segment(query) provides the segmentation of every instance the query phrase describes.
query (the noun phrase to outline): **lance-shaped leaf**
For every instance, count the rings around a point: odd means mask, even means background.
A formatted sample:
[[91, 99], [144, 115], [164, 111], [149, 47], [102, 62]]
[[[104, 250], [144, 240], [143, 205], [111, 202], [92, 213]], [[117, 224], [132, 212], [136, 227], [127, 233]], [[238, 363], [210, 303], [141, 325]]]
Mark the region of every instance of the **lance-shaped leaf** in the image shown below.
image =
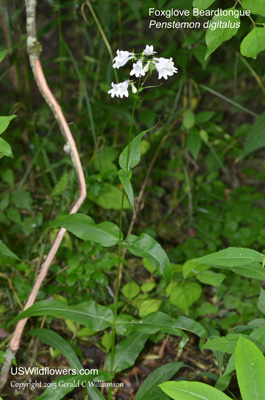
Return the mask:
[[119, 230], [118, 226], [110, 222], [102, 222], [98, 224], [95, 223], [92, 218], [83, 214], [76, 213], [76, 214], [61, 216], [55, 219], [48, 227], [62, 227], [66, 229], [81, 239], [91, 241], [98, 243], [104, 247], [109, 247], [117, 244], [119, 240]]
[[261, 264], [257, 263], [252, 263], [254, 264], [242, 266], [240, 267], [236, 267], [232, 268], [232, 271], [235, 273], [245, 277], [252, 278], [260, 280], [265, 280], [265, 269]]
[[172, 398], [176, 400], [230, 400], [232, 399], [217, 389], [206, 384], [198, 382], [192, 382], [180, 381], [178, 382], [166, 382], [159, 385], [162, 390]]
[[128, 315], [122, 315], [118, 317], [115, 326], [117, 332], [123, 335], [127, 335], [135, 331], [139, 331], [144, 333], [153, 334], [158, 332], [162, 332], [177, 336], [183, 337], [187, 337], [183, 330], [191, 332], [201, 337], [205, 337], [207, 333], [204, 327], [199, 323], [189, 318], [181, 316], [173, 318], [166, 314], [160, 311], [156, 312], [148, 315], [140, 320], [135, 319]]
[[[70, 367], [78, 372], [84, 368], [76, 355], [76, 354], [68, 342], [55, 332], [48, 329], [36, 329], [28, 331], [28, 334], [39, 338], [42, 342], [54, 347], [60, 350], [61, 354], [68, 360]], [[87, 391], [90, 396], [92, 400], [106, 400], [101, 394], [97, 388], [87, 385]], [[91, 375], [89, 379], [102, 379], [106, 380], [111, 379], [112, 375], [104, 371], [100, 371], [98, 375]], [[48, 396], [45, 398], [49, 399], [48, 395], [51, 393], [47, 389], [42, 396]]]
[[203, 346], [204, 349], [209, 349], [213, 351], [217, 351], [224, 352], [230, 354], [234, 353], [239, 338], [243, 336], [240, 334], [228, 334], [227, 336], [223, 337], [217, 337], [210, 340], [206, 342]]
[[13, 158], [13, 155], [11, 147], [8, 142], [1, 138], [0, 139], [0, 158], [2, 158], [4, 156]]
[[[149, 335], [144, 333], [139, 332], [135, 332], [119, 343], [115, 348], [115, 352], [113, 368], [113, 372], [117, 373], [130, 367], [134, 364], [136, 359], [144, 347]], [[109, 354], [106, 361], [108, 370], [111, 370], [111, 354]]]
[[77, 371], [78, 371], [83, 368], [83, 367], [76, 354], [68, 342], [60, 336], [60, 335], [53, 331], [48, 329], [33, 329], [26, 333], [28, 334], [39, 338], [42, 342], [51, 346], [58, 349], [68, 361], [70, 365], [71, 368], [76, 370]]
[[204, 263], [219, 267], [230, 268], [247, 265], [258, 262], [258, 263], [262, 263], [265, 256], [263, 254], [251, 249], [231, 247], [230, 248], [195, 259], [192, 261], [199, 263]]
[[11, 251], [8, 248], [1, 240], [0, 242], [0, 263], [3, 262], [7, 262], [13, 259], [18, 260], [20, 259]]
[[174, 363], [169, 363], [162, 366], [153, 371], [145, 380], [137, 392], [133, 400], [160, 400], [163, 394], [161, 390], [158, 385], [166, 381], [178, 372], [180, 368], [184, 365], [183, 362], [172, 362]]
[[265, 313], [265, 291], [262, 287], [260, 290], [260, 293], [257, 305], [260, 310], [264, 315]]
[[122, 169], [126, 171], [130, 170], [136, 166], [140, 161], [141, 155], [141, 141], [144, 135], [153, 129], [155, 128], [153, 127], [149, 128], [149, 129], [142, 132], [133, 139], [125, 148], [121, 153], [119, 157], [119, 164], [121, 168]]
[[170, 282], [172, 273], [172, 268], [167, 255], [163, 249], [157, 241], [147, 234], [143, 233], [138, 237], [134, 235], [128, 235], [126, 239], [122, 244], [123, 247], [125, 247], [133, 254], [140, 257], [145, 258], [162, 274], [165, 279], [167, 284]]
[[22, 319], [34, 316], [46, 315], [55, 317], [59, 318], [68, 319], [79, 323], [89, 328], [94, 331], [100, 331], [105, 329], [111, 325], [113, 321], [113, 314], [112, 310], [107, 307], [99, 305], [95, 301], [91, 301], [84, 303], [78, 304], [73, 306], [69, 306], [61, 301], [45, 300], [36, 303], [32, 306], [27, 309], [14, 318], [9, 325], [13, 324]]
[[264, 378], [265, 374], [265, 359], [262, 353], [254, 343], [249, 340], [245, 338], [241, 337], [238, 342], [235, 352], [235, 363], [238, 383], [243, 400], [263, 400], [265, 392], [265, 382]]
[[[11, 120], [15, 118], [16, 116], [17, 115], [12, 115], [10, 116], [0, 116], [0, 134], [2, 134], [7, 128]], [[1, 57], [2, 53], [4, 53], [5, 52], [1, 52], [0, 55], [0, 63], [1, 61]]]
[[[75, 389], [75, 385], [82, 388], [86, 383], [92, 381], [93, 376], [85, 375], [69, 375], [57, 378], [56, 380], [52, 382], [50, 387], [48, 387], [42, 395], [37, 397], [35, 400], [59, 400], [64, 399], [67, 394], [71, 392]], [[103, 397], [99, 399], [104, 399]]]
[[132, 171], [124, 171], [122, 168], [120, 171], [119, 169], [118, 175], [121, 183], [127, 195], [129, 201], [132, 208], [133, 212], [135, 212], [134, 203], [134, 197], [133, 190], [131, 182]]

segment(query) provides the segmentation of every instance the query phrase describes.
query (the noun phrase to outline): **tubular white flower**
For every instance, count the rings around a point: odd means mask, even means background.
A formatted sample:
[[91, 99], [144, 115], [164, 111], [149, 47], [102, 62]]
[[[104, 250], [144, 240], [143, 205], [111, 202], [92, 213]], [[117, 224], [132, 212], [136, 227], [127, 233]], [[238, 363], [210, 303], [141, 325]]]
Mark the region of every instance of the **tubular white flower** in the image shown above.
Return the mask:
[[155, 66], [157, 70], [159, 75], [158, 78], [159, 79], [163, 78], [167, 80], [168, 76], [173, 76], [173, 74], [178, 72], [178, 70], [174, 65], [174, 61], [173, 63], [172, 58], [168, 59], [161, 57], [159, 58], [155, 58]]
[[145, 75], [145, 72], [143, 66], [141, 58], [140, 60], [133, 64], [133, 68], [130, 73], [130, 75], [134, 75], [138, 78]]
[[142, 52], [146, 55], [149, 56], [155, 54], [153, 53], [157, 53], [154, 51], [153, 45], [149, 46], [150, 45], [146, 45], [146, 47], [144, 51]]
[[128, 81], [124, 81], [124, 82], [117, 84], [116, 84], [112, 82], [112, 89], [111, 89], [107, 92], [112, 95], [111, 96], [112, 98], [116, 96], [119, 97], [123, 98], [123, 96], [127, 97], [129, 96], [128, 87], [129, 84]]
[[113, 63], [113, 68], [117, 68], [117, 69], [125, 65], [128, 61], [134, 57], [134, 53], [126, 51], [118, 50], [117, 51], [117, 56], [113, 59], [114, 65]]

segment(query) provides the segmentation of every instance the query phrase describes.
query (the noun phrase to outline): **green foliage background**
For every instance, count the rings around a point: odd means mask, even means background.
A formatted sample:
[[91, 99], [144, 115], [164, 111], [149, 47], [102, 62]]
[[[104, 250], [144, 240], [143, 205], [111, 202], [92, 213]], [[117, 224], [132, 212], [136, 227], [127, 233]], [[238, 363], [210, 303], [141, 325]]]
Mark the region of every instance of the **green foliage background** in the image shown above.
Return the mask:
[[[172, 278], [159, 275], [150, 258], [138, 252], [125, 256], [118, 312], [145, 319], [154, 311], [158, 321], [167, 314], [174, 318], [187, 316], [200, 323], [210, 337], [228, 337], [228, 347], [220, 354], [220, 343], [209, 343], [207, 349], [213, 350], [219, 367], [212, 370], [211, 380], [223, 391], [229, 383], [223, 384], [218, 374], [235, 370], [230, 361], [241, 333], [250, 336], [264, 325], [264, 300], [262, 255], [255, 268], [240, 270], [211, 268], [215, 262], [199, 258], [227, 247], [249, 248], [263, 254], [265, 246], [264, 169], [263, 149], [265, 145], [264, 59], [265, 27], [264, 1], [225, 1], [225, 8], [249, 8], [252, 18], [241, 17], [241, 28], [224, 31], [149, 29], [149, 7], [161, 9], [191, 9], [193, 1], [103, 0], [91, 1], [94, 17], [87, 5], [78, 0], [46, 0], [39, 3], [37, 9], [38, 37], [43, 47], [41, 58], [47, 79], [66, 116], [78, 146], [86, 178], [88, 197], [79, 212], [93, 218], [91, 225], [109, 221], [118, 225], [123, 181], [118, 175], [119, 155], [127, 144], [133, 99], [111, 99], [107, 92], [115, 78], [110, 55], [97, 24], [104, 33], [113, 53], [118, 49], [141, 52], [146, 44], [153, 45], [159, 56], [172, 57], [180, 72], [160, 86], [146, 91], [140, 97], [133, 128], [134, 137], [142, 131], [147, 131], [141, 142], [141, 162], [136, 166], [132, 180], [135, 197], [139, 194], [147, 175], [144, 197], [133, 231], [135, 235], [148, 235], [162, 245], [172, 265]], [[62, 138], [50, 112], [37, 91], [28, 62], [26, 51], [24, 3], [3, 1], [0, 7], [5, 22], [1, 30], [0, 75], [1, 116], [0, 121], [0, 260], [1, 264], [0, 281], [0, 328], [6, 333], [0, 349], [4, 353], [8, 337], [13, 331], [7, 324], [15, 318], [25, 302], [45, 256], [78, 191], [75, 175]], [[38, 293], [38, 301], [58, 300], [70, 308], [80, 303], [95, 301], [110, 312], [114, 294], [117, 253], [111, 246], [117, 242], [94, 241], [88, 236], [82, 241], [67, 232], [44, 285]], [[68, 314], [59, 322], [50, 315], [45, 319], [45, 327], [58, 332], [74, 347], [82, 362], [86, 359], [78, 346], [98, 346], [101, 352], [100, 367], [110, 350], [110, 332], [97, 332], [99, 327], [70, 319]], [[167, 333], [159, 327], [152, 334], [136, 331], [138, 351], [129, 358], [131, 367], [149, 339], [149, 348], [161, 343]], [[155, 365], [165, 369], [165, 379], [169, 379], [181, 369], [175, 358], [165, 357], [173, 364]], [[224, 8], [223, 1], [194, 0], [193, 5], [201, 9]], [[125, 201], [124, 236], [128, 229], [133, 215], [131, 197]], [[186, 379], [201, 380], [200, 372], [206, 373], [215, 361], [198, 372], [198, 356], [193, 366], [197, 371], [196, 375], [185, 372]], [[19, 355], [19, 364], [35, 357], [33, 338], [27, 352]], [[54, 342], [42, 340], [50, 350], [49, 361], [57, 358]], [[261, 351], [265, 350], [262, 331], [254, 341]], [[189, 339], [183, 335], [176, 351], [180, 355]], [[235, 397], [240, 399], [236, 383], [231, 388]], [[39, 328], [42, 319], [32, 321], [33, 328]], [[125, 72], [119, 69], [119, 81], [125, 79]], [[155, 72], [149, 83], [158, 84]], [[194, 347], [199, 355], [199, 344], [197, 338]], [[126, 341], [118, 350], [122, 351], [129, 345]], [[190, 331], [203, 336], [194, 326]], [[134, 237], [126, 246], [132, 248]], [[117, 372], [129, 367], [123, 364]], [[181, 330], [185, 320], [179, 320]], [[67, 351], [60, 349], [66, 357]], [[43, 345], [41, 352], [48, 348]]]

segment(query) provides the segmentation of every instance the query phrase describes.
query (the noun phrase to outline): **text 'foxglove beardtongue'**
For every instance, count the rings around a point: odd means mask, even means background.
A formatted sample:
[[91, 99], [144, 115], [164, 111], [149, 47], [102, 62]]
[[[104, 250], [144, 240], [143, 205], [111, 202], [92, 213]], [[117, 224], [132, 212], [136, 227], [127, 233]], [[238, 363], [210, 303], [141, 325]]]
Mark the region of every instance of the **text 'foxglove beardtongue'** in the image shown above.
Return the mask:
[[129, 84], [128, 81], [124, 81], [124, 82], [118, 84], [112, 83], [112, 89], [111, 89], [107, 92], [112, 95], [111, 96], [112, 98], [116, 96], [119, 97], [123, 98], [123, 96], [127, 97], [129, 96], [128, 87]]
[[128, 61], [134, 57], [134, 53], [126, 51], [123, 51], [117, 50], [117, 56], [113, 59], [114, 65], [113, 63], [113, 68], [117, 68], [117, 69], [125, 65]]
[[173, 74], [178, 72], [178, 70], [174, 65], [174, 61], [173, 63], [172, 58], [168, 59], [161, 57], [159, 58], [155, 58], [155, 65], [159, 75], [158, 78], [158, 79], [165, 78], [163, 79], [168, 79], [168, 76], [173, 76]]
[[146, 47], [144, 51], [142, 52], [146, 55], [149, 56], [155, 54], [153, 53], [157, 53], [154, 51], [153, 45], [149, 46], [150, 45], [146, 45]]
[[141, 58], [140, 60], [133, 64], [133, 68], [130, 73], [130, 75], [134, 75], [138, 78], [145, 75], [145, 72], [143, 66]]

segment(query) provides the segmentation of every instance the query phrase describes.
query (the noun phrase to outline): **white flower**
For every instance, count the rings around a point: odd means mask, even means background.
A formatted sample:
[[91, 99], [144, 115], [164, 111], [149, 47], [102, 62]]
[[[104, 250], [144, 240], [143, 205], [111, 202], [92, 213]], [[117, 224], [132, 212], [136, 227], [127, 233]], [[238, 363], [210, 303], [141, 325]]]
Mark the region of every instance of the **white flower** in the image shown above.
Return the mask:
[[117, 68], [117, 69], [125, 65], [128, 61], [134, 57], [134, 53], [129, 52], [127, 51], [123, 51], [117, 50], [117, 56], [113, 59], [114, 65], [113, 63], [113, 68]]
[[154, 51], [153, 45], [149, 46], [150, 45], [146, 45], [146, 47], [144, 51], [142, 52], [146, 55], [149, 56], [155, 54], [153, 53], [157, 53]]
[[167, 79], [168, 76], [173, 76], [173, 74], [178, 72], [178, 70], [174, 65], [174, 61], [173, 63], [172, 58], [168, 59], [161, 57], [155, 59], [155, 66], [159, 74], [158, 79], [165, 78], [163, 79]]
[[112, 83], [112, 89], [111, 89], [107, 92], [112, 95], [111, 96], [112, 98], [115, 96], [123, 98], [123, 96], [127, 97], [129, 96], [128, 87], [129, 84], [128, 81], [124, 81], [124, 82], [118, 84]]
[[133, 64], [133, 68], [130, 73], [130, 75], [135, 75], [138, 79], [138, 77], [146, 75], [145, 74], [145, 72], [143, 68], [142, 60], [140, 58], [140, 60]]

